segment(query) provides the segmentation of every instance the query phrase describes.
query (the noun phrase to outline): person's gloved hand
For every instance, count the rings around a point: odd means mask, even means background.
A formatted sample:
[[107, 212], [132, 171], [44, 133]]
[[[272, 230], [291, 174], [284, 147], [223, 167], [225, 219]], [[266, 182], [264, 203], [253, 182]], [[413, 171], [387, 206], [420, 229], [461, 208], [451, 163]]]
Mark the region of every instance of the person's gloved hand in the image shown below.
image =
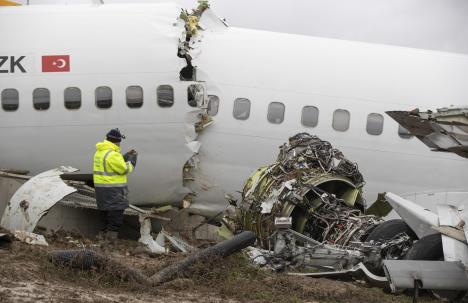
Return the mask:
[[126, 161], [130, 161], [132, 163], [133, 167], [136, 167], [136, 165], [138, 153], [133, 149], [129, 151], [124, 155], [124, 160]]
[[135, 154], [132, 154], [129, 156], [129, 160], [132, 164], [134, 168], [136, 167], [137, 159], [137, 155], [138, 155], [136, 152]]

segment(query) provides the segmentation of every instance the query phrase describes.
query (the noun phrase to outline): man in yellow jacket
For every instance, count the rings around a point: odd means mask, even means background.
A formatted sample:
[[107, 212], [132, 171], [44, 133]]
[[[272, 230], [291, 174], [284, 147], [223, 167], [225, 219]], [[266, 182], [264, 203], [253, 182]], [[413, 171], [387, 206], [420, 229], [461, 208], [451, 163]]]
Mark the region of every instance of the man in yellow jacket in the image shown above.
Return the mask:
[[128, 192], [127, 181], [127, 175], [133, 171], [136, 165], [137, 157], [137, 151], [131, 150], [123, 156], [120, 152], [120, 141], [126, 137], [117, 128], [109, 131], [106, 136], [106, 140], [96, 143], [96, 152], [94, 155], [94, 163], [93, 176], [97, 206], [101, 210], [105, 212], [106, 220], [106, 238], [111, 239], [116, 239], [120, 228], [123, 223], [123, 215], [124, 211], [129, 205], [127, 197]]

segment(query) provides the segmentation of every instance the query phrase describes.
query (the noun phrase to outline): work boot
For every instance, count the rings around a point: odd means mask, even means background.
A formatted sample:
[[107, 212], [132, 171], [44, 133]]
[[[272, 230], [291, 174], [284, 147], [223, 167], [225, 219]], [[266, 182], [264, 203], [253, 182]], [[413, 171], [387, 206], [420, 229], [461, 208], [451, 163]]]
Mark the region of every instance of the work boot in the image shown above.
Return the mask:
[[106, 235], [106, 240], [113, 241], [118, 239], [118, 232], [116, 231], [107, 231], [105, 237]]

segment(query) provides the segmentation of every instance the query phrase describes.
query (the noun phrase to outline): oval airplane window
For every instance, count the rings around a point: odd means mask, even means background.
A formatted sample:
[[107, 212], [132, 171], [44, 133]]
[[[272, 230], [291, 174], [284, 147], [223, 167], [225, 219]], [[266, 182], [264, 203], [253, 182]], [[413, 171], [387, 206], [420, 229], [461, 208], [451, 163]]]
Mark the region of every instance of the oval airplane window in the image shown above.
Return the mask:
[[138, 86], [128, 86], [126, 90], [126, 102], [128, 107], [131, 108], [138, 108], [142, 107], [143, 103], [143, 91], [142, 87]]
[[318, 125], [318, 121], [319, 111], [317, 107], [313, 106], [304, 106], [302, 110], [301, 121], [302, 125], [306, 126], [307, 127], [315, 127]]
[[8, 111], [15, 111], [18, 109], [19, 105], [19, 94], [17, 90], [15, 89], [4, 89], [1, 94], [1, 101], [3, 110]]
[[340, 131], [343, 132], [347, 130], [348, 130], [350, 123], [350, 115], [349, 111], [342, 109], [338, 109], [334, 111], [333, 118], [332, 126], [336, 131]]
[[103, 109], [107, 109], [111, 107], [112, 105], [112, 91], [110, 87], [104, 86], [100, 86], [102, 87], [97, 87], [95, 91], [95, 96], [96, 106], [99, 108]]
[[270, 123], [277, 124], [281, 124], [284, 120], [285, 107], [283, 103], [279, 102], [271, 102], [268, 107], [267, 118], [267, 119]]
[[174, 91], [171, 85], [159, 85], [157, 89], [157, 102], [160, 107], [172, 107], [174, 103]]
[[33, 91], [33, 105], [36, 110], [47, 110], [50, 106], [50, 92], [48, 89], [44, 88], [38, 88]]
[[65, 108], [73, 110], [74, 109], [79, 109], [81, 106], [81, 91], [79, 88], [75, 87], [69, 87], [64, 90], [64, 102]]
[[379, 135], [383, 132], [383, 128], [384, 118], [381, 114], [375, 113], [370, 113], [367, 118], [366, 130], [368, 134], [373, 135]]
[[248, 99], [244, 98], [237, 98], [234, 102], [233, 113], [233, 117], [238, 120], [246, 120], [249, 118], [250, 112], [250, 102]]

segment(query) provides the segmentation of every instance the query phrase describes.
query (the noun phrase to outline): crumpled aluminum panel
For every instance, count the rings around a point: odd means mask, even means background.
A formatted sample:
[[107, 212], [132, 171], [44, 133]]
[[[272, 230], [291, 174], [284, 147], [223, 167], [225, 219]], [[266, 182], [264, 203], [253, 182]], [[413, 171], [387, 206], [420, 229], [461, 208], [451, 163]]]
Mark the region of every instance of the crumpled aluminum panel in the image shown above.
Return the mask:
[[41, 217], [46, 214], [51, 207], [67, 195], [77, 191], [76, 189], [65, 184], [59, 176], [65, 173], [69, 173], [78, 171], [77, 169], [67, 166], [61, 166], [61, 167], [43, 172], [33, 177], [25, 183], [17, 190], [8, 203], [0, 223], [2, 227], [13, 232], [19, 230], [29, 232], [33, 231]]

